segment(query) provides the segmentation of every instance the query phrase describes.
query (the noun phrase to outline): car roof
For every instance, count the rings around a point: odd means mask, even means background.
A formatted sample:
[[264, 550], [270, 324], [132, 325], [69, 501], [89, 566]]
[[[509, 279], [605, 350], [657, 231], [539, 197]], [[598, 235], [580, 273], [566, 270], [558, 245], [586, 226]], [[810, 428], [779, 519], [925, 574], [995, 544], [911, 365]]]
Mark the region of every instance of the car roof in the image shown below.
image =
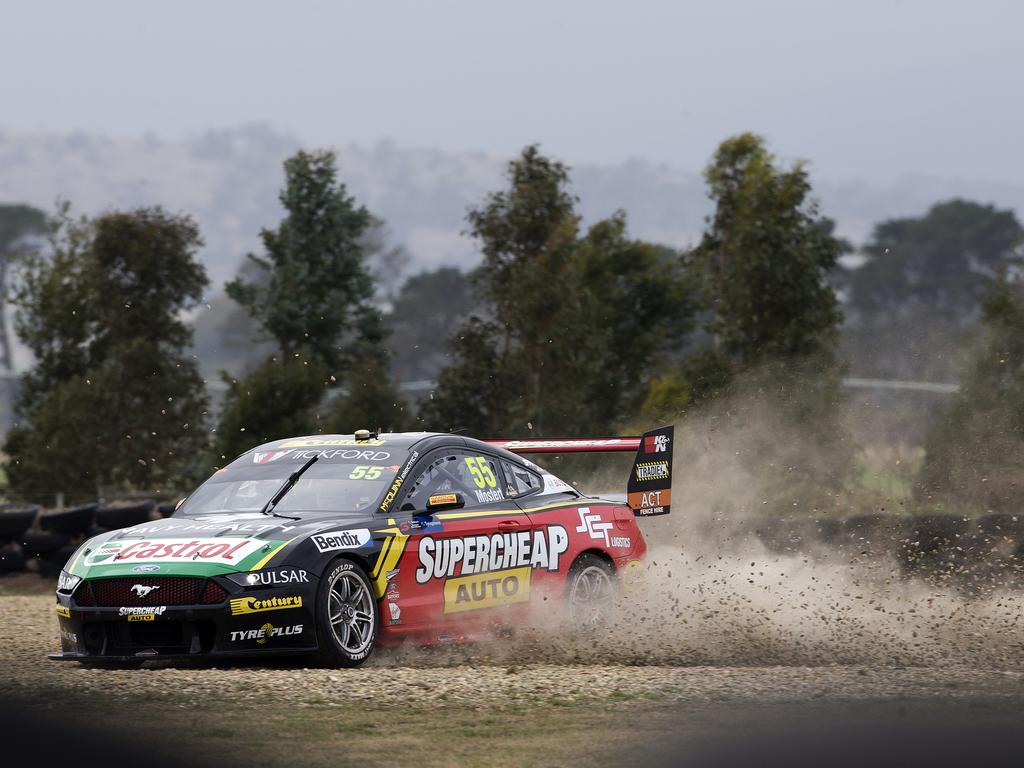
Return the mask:
[[485, 451], [522, 464], [526, 464], [523, 458], [501, 447], [473, 438], [449, 433], [429, 432], [396, 432], [394, 433], [381, 433], [369, 439], [357, 440], [354, 434], [323, 434], [299, 436], [279, 439], [255, 447], [246, 452], [280, 450], [286, 448], [307, 447], [311, 448], [337, 446], [388, 446], [399, 449], [409, 449], [416, 445], [423, 443], [421, 450], [425, 451], [448, 445]]
[[266, 443], [251, 449], [257, 451], [275, 450], [290, 447], [321, 447], [342, 445], [367, 446], [389, 445], [396, 448], [407, 448], [427, 438], [446, 436], [442, 433], [422, 432], [406, 432], [402, 433], [381, 433], [368, 439], [356, 439], [355, 434], [322, 434], [288, 437]]

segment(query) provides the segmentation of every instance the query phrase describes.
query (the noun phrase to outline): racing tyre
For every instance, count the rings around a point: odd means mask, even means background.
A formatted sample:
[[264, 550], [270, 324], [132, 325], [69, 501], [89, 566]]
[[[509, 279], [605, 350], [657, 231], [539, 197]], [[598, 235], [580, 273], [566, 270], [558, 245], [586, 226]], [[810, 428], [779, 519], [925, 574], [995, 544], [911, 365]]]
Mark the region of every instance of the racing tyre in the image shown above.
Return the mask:
[[319, 659], [323, 664], [331, 666], [354, 667], [363, 663], [371, 654], [374, 648], [379, 628], [379, 610], [370, 581], [364, 570], [351, 561], [342, 559], [334, 562], [320, 581], [317, 595], [316, 618]]
[[584, 553], [575, 561], [570, 569], [567, 580], [567, 601], [570, 621], [573, 627], [579, 630], [587, 630], [597, 628], [606, 624], [613, 618], [616, 593], [615, 575], [612, 566], [604, 559], [594, 554]]

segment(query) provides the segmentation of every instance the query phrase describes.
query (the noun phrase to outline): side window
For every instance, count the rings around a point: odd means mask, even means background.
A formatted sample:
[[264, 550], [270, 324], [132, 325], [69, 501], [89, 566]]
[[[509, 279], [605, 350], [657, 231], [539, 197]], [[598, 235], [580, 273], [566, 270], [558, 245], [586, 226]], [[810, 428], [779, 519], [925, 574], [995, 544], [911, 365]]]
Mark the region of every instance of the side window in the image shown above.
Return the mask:
[[523, 496], [541, 488], [543, 484], [540, 476], [525, 468], [508, 461], [501, 461], [506, 481], [506, 494], [511, 497]]
[[402, 510], [424, 509], [428, 498], [433, 495], [448, 492], [458, 492], [464, 496], [466, 508], [504, 500], [506, 496], [496, 460], [491, 457], [453, 450], [447, 451], [429, 464], [414, 481], [402, 506]]

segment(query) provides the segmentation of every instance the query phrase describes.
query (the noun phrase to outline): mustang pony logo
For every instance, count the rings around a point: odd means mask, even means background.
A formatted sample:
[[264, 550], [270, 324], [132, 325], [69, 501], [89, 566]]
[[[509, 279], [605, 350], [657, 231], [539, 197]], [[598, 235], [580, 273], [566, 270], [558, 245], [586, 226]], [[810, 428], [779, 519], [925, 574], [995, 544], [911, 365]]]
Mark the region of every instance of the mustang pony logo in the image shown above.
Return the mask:
[[158, 585], [150, 586], [139, 584], [134, 584], [130, 589], [130, 591], [134, 592], [138, 597], [143, 598], [152, 592], [160, 588]]

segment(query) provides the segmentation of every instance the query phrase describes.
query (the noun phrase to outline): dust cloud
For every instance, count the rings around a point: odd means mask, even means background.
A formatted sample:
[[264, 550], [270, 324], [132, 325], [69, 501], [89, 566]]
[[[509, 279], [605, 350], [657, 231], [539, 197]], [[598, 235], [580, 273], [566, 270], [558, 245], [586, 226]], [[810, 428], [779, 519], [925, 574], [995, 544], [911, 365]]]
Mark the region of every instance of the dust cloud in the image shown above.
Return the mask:
[[[509, 664], [542, 663], [744, 667], [780, 665], [961, 666], [1009, 670], [1024, 669], [1024, 592], [1020, 573], [966, 560], [952, 568], [931, 569], [947, 556], [917, 552], [904, 527], [880, 525], [850, 529], [849, 518], [874, 511], [889, 521], [907, 519], [902, 499], [865, 494], [849, 481], [850, 463], [861, 446], [847, 442], [851, 424], [861, 418], [855, 407], [843, 405], [827, 440], [812, 432], [821, 426], [812, 419], [797, 424], [758, 389], [748, 389], [676, 424], [672, 514], [638, 521], [649, 548], [641, 578], [624, 582], [612, 622], [597, 629], [581, 632], [566, 625], [564, 611], [542, 602], [525, 628], [518, 620], [501, 627], [496, 641], [429, 651], [406, 649], [398, 653], [409, 663], [444, 664], [483, 663]], [[604, 488], [621, 499], [628, 470], [590, 465], [581, 471], [553, 466], [552, 470], [591, 492]], [[807, 536], [794, 546], [774, 528], [797, 530], [830, 529], [832, 536]], [[950, 542], [950, 559], [967, 547], [967, 537]], [[883, 448], [879, 455], [899, 456]]]
[[[649, 547], [644, 584], [630, 588], [620, 601], [618, 621], [605, 633], [574, 644], [580, 654], [636, 664], [769, 665], [883, 664], [888, 665], [964, 664], [974, 666], [1017, 667], [1024, 665], [1023, 593], [1012, 588], [1007, 580], [981, 566], [974, 579], [967, 564], [950, 577], [908, 568], [906, 531], [882, 526], [860, 533], [842, 528], [842, 519], [865, 511], [847, 479], [827, 463], [854, 453], [854, 445], [824, 451], [813, 422], [793, 427], [786, 423], [769, 399], [745, 392], [720, 404], [709, 413], [676, 423], [672, 515], [639, 521]], [[766, 545], [766, 530], [788, 519], [830, 524], [837, 532], [830, 542], [806, 542], [796, 547]], [[848, 409], [840, 415], [838, 443], [857, 414]], [[790, 480], [804, 492], [786, 495]]]

